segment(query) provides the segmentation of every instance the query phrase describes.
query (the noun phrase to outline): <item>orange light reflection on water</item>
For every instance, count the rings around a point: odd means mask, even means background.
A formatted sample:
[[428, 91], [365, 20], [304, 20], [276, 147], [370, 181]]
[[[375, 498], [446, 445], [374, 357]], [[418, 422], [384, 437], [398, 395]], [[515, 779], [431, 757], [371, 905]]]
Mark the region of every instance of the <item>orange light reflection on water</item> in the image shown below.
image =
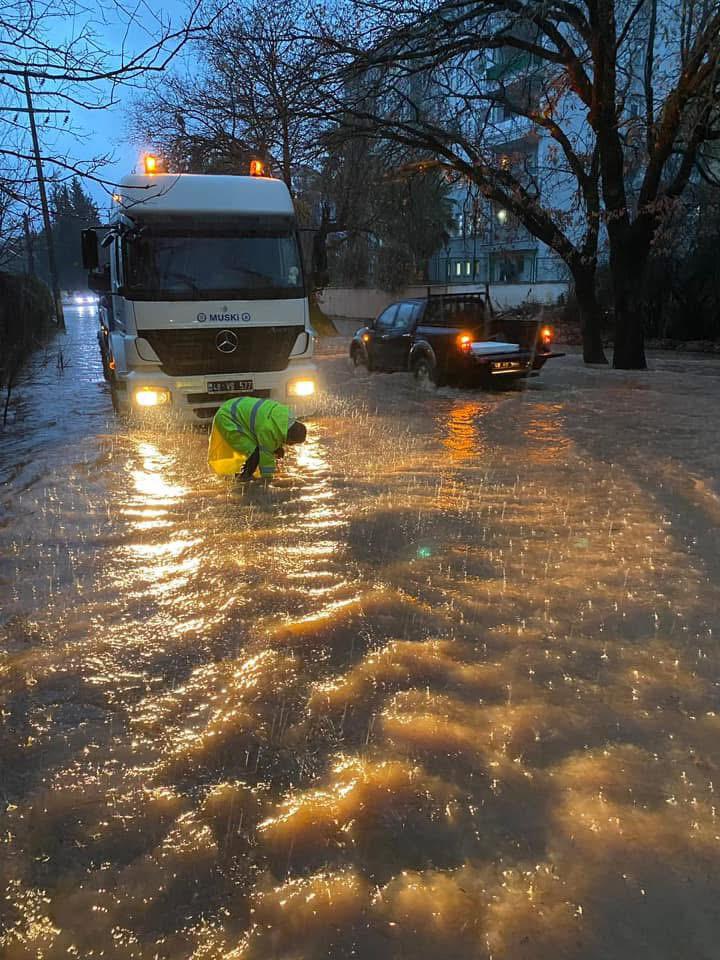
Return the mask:
[[485, 407], [481, 403], [474, 401], [468, 401], [453, 406], [446, 424], [447, 434], [442, 442], [444, 447], [448, 452], [453, 463], [460, 463], [477, 458], [482, 454], [486, 447], [486, 441], [480, 430], [480, 419], [483, 413], [487, 412]]

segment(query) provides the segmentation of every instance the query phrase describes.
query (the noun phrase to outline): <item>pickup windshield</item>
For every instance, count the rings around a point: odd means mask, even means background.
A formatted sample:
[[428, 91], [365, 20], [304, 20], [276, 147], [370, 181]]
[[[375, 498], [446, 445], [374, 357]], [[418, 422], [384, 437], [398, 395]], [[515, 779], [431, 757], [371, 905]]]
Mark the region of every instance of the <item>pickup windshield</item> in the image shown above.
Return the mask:
[[145, 229], [137, 236], [124, 242], [124, 292], [129, 299], [144, 300], [254, 299], [290, 299], [304, 297], [304, 286], [297, 238], [293, 231], [255, 230], [192, 233], [167, 230]]

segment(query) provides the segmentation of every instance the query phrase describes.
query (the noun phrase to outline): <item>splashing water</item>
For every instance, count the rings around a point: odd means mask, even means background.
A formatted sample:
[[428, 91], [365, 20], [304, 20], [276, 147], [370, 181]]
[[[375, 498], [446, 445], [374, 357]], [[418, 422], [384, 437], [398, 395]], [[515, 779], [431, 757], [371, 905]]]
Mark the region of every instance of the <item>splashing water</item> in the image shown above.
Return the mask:
[[205, 470], [206, 434], [195, 429], [139, 428], [114, 420], [97, 363], [90, 318], [69, 312], [68, 370], [37, 362], [1, 451], [0, 591], [2, 595], [0, 798], [3, 804], [0, 953], [9, 960], [37, 958], [402, 958], [421, 960], [712, 957], [717, 943], [720, 839], [715, 793], [720, 759], [717, 631], [720, 563], [717, 445], [720, 364], [712, 359], [657, 360], [652, 374], [587, 370], [571, 355], [521, 392], [418, 391], [409, 377], [349, 373], [336, 343], [319, 360], [329, 390], [304, 446], [288, 454], [279, 483], [267, 490], [220, 482]]

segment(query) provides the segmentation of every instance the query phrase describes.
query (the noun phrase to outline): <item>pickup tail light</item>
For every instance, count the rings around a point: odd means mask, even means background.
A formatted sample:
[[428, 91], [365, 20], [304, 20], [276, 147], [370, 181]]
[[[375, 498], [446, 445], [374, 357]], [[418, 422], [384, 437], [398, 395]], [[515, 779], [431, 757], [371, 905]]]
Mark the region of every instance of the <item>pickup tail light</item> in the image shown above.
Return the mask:
[[554, 335], [553, 327], [548, 326], [542, 326], [540, 333], [540, 342], [544, 350], [549, 350], [551, 347]]

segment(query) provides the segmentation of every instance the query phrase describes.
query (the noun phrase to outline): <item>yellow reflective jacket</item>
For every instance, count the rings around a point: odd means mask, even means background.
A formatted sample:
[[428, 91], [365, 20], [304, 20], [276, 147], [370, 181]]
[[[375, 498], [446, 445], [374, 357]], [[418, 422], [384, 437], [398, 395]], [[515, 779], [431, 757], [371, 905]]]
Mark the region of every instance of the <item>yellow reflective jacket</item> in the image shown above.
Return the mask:
[[215, 414], [208, 450], [208, 464], [217, 475], [228, 475], [240, 473], [245, 463], [257, 447], [259, 451], [259, 469], [262, 477], [272, 477], [276, 468], [275, 452], [286, 441], [290, 420], [290, 411], [288, 407], [275, 401], [258, 399], [251, 396], [225, 401]]

